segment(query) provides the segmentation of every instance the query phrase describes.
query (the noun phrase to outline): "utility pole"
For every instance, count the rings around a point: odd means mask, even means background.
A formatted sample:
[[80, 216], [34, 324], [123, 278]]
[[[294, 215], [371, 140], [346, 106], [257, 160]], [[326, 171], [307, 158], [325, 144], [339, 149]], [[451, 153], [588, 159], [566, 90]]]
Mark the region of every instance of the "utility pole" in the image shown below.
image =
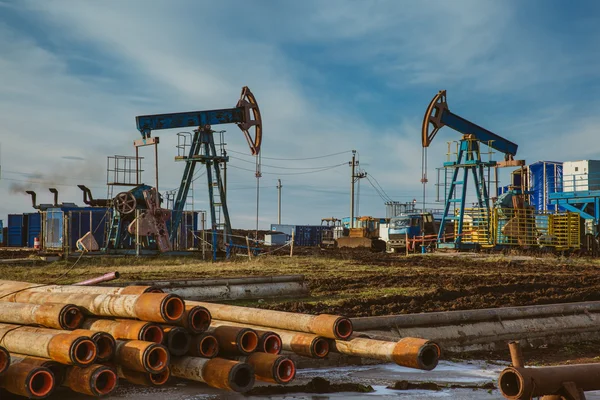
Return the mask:
[[278, 223], [280, 226], [281, 222], [281, 190], [282, 188], [281, 179], [278, 179], [278, 183], [277, 187], [278, 191]]
[[356, 169], [359, 165], [359, 161], [356, 160], [356, 150], [352, 150], [352, 161], [348, 163], [351, 167], [351, 199], [350, 227], [354, 228], [355, 201], [355, 184], [358, 180], [367, 176], [367, 173], [363, 171], [356, 172]]

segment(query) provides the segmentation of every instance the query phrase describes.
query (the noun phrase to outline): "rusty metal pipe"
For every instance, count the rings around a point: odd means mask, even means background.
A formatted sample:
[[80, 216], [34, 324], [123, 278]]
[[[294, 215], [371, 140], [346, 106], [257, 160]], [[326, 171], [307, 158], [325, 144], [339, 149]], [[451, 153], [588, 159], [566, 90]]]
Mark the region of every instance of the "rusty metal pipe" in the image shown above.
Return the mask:
[[[313, 358], [324, 358], [330, 353], [330, 344], [328, 340], [322, 337], [317, 335], [279, 329], [271, 329], [269, 330], [279, 335], [282, 341], [282, 349], [284, 350], [293, 352], [298, 355]], [[233, 326], [246, 327], [253, 329], [259, 329], [264, 328], [258, 326], [227, 322], [225, 321], [213, 320], [212, 326], [229, 325]]]
[[282, 349], [282, 340], [280, 335], [272, 331], [255, 330], [258, 336], [259, 341], [258, 343], [257, 352], [267, 353], [276, 355], [281, 353]]
[[65, 380], [63, 386], [67, 387], [76, 392], [98, 397], [108, 395], [117, 388], [118, 378], [115, 370], [104, 365], [97, 365], [97, 364], [82, 368], [75, 366], [67, 368]]
[[147, 386], [151, 386], [156, 387], [161, 386], [167, 383], [170, 377], [170, 369], [168, 368], [162, 372], [156, 374], [144, 372], [134, 371], [122, 368], [121, 366], [117, 366], [117, 373], [120, 378], [124, 379], [133, 384]]
[[123, 287], [95, 286], [67, 285], [43, 285], [26, 282], [2, 280], [0, 280], [0, 292], [19, 290], [23, 290], [48, 293], [71, 293], [90, 294], [131, 295], [140, 295], [146, 293], [163, 293], [161, 289], [153, 286], [135, 286], [135, 285]]
[[344, 340], [350, 337], [353, 332], [352, 322], [346, 317], [324, 314], [315, 316], [311, 315], [261, 309], [202, 302], [188, 301], [186, 304], [196, 306], [204, 306], [209, 310], [213, 318], [224, 321], [228, 321], [265, 327], [282, 329], [315, 334], [327, 338]]
[[236, 360], [247, 363], [254, 368], [256, 379], [266, 382], [281, 384], [286, 384], [290, 382], [295, 378], [296, 370], [295, 364], [290, 358], [279, 355], [264, 353], [254, 353], [248, 356], [236, 358]]
[[95, 285], [99, 283], [106, 282], [118, 279], [120, 278], [120, 273], [117, 271], [113, 271], [115, 272], [110, 272], [95, 278], [93, 278], [72, 284], [72, 286], [90, 286]]
[[223, 325], [214, 327], [212, 325], [207, 332], [212, 334], [217, 340], [219, 344], [219, 353], [226, 355], [248, 355], [256, 351], [258, 344], [258, 336], [252, 328]]
[[95, 361], [97, 353], [97, 348], [95, 343], [87, 336], [82, 336], [63, 331], [56, 331], [48, 329], [5, 324], [0, 324], [0, 345], [6, 348], [10, 352], [18, 353], [45, 358], [48, 358], [64, 364], [83, 366], [89, 365]]
[[190, 332], [198, 334], [203, 333], [207, 330], [211, 323], [212, 318], [210, 312], [204, 307], [187, 305], [182, 319], [179, 324], [190, 331]]
[[51, 371], [47, 368], [26, 363], [16, 363], [11, 365], [4, 374], [0, 375], [0, 386], [9, 392], [18, 395], [36, 399], [41, 399], [47, 397], [54, 391], [55, 385], [55, 379]]
[[146, 321], [169, 323], [177, 323], [182, 317], [186, 306], [180, 297], [173, 295], [154, 293], [146, 293], [139, 295], [114, 295], [70, 293], [48, 293], [25, 290], [20, 292], [0, 291], [0, 301], [18, 302], [36, 304], [56, 303], [73, 304], [79, 306], [85, 314], [110, 317], [129, 318], [134, 318]]
[[396, 342], [392, 342], [361, 338], [354, 338], [347, 341], [342, 341], [338, 340], [332, 341], [332, 351], [348, 355], [394, 362], [398, 365], [423, 370], [432, 370], [437, 366], [440, 355], [440, 349], [438, 345], [428, 340], [419, 338], [404, 338]]
[[182, 327], [170, 326], [162, 326], [165, 334], [165, 338], [163, 343], [167, 348], [172, 356], [182, 356], [187, 354], [190, 349], [192, 345], [192, 336], [187, 330]]
[[24, 325], [40, 325], [48, 328], [72, 330], [80, 327], [83, 321], [83, 313], [78, 307], [72, 304], [52, 304], [54, 303], [42, 304], [12, 303], [3, 303], [0, 309], [0, 322]]
[[254, 369], [249, 364], [220, 358], [209, 359], [193, 357], [179, 357], [172, 360], [171, 367], [171, 374], [176, 377], [186, 379], [203, 382], [212, 387], [243, 393], [252, 389], [255, 381]]
[[578, 389], [586, 391], [600, 390], [600, 363], [593, 364], [582, 364], [533, 368], [521, 368], [509, 367], [504, 369], [499, 376], [498, 385], [503, 396], [509, 399], [529, 399], [542, 396], [560, 394], [563, 384], [571, 382], [575, 384]]
[[116, 342], [114, 337], [110, 334], [106, 332], [100, 331], [95, 331], [84, 329], [78, 329], [74, 331], [73, 330], [73, 334], [90, 337], [96, 345], [97, 349], [97, 354], [96, 361], [100, 363], [108, 361], [112, 359], [114, 355], [116, 347]]
[[117, 345], [114, 360], [115, 363], [122, 366], [123, 368], [141, 372], [155, 373], [161, 373], [168, 367], [170, 360], [170, 356], [167, 348], [160, 344], [135, 340], [127, 341], [117, 340]]
[[219, 344], [217, 338], [211, 334], [207, 333], [204, 333], [199, 335], [195, 335], [192, 340], [192, 344], [189, 350], [188, 354], [191, 356], [207, 358], [213, 358], [217, 356], [219, 352]]
[[512, 366], [517, 368], [521, 368], [525, 367], [524, 362], [524, 360], [521, 347], [519, 342], [517, 341], [513, 341], [508, 344], [511, 357], [512, 365]]
[[138, 340], [159, 343], [163, 343], [165, 335], [161, 326], [155, 323], [141, 321], [120, 319], [118, 320], [100, 319], [88, 318], [83, 323], [83, 327], [95, 331], [101, 331], [109, 333], [116, 339], [123, 340]]
[[54, 376], [56, 386], [61, 386], [65, 379], [66, 371], [67, 366], [56, 361], [44, 358], [37, 357], [20, 354], [16, 353], [12, 353], [10, 362], [13, 364], [20, 363], [24, 363], [35, 366], [48, 368]]
[[0, 375], [4, 373], [7, 370], [11, 363], [11, 355], [8, 350], [3, 347], [0, 347]]

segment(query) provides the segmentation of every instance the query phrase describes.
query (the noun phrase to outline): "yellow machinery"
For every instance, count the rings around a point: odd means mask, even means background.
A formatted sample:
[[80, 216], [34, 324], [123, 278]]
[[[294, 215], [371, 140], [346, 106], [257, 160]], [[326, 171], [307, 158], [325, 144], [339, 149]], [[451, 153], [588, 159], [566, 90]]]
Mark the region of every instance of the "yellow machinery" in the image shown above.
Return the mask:
[[361, 247], [369, 248], [374, 250], [385, 251], [385, 247], [386, 245], [384, 241], [379, 239], [379, 220], [369, 216], [362, 217], [358, 217], [355, 222], [356, 226], [349, 229], [349, 235], [337, 239], [337, 243], [338, 247], [358, 248]]

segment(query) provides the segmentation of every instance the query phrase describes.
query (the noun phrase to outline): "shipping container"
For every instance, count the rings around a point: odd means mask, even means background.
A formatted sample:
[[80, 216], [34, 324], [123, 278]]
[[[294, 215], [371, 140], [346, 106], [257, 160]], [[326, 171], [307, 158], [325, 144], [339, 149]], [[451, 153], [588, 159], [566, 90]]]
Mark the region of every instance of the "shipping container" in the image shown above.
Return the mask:
[[72, 251], [77, 249], [76, 242], [87, 233], [91, 231], [100, 248], [104, 245], [107, 228], [106, 224], [110, 223], [111, 215], [111, 210], [106, 208], [94, 207], [53, 207], [46, 210], [43, 214], [42, 219], [43, 219], [42, 228], [43, 245], [45, 249], [55, 250], [68, 248]]
[[271, 224], [271, 228], [270, 230], [274, 232], [279, 232], [284, 233], [290, 237], [291, 237], [292, 233], [295, 229], [296, 225], [282, 224]]
[[265, 245], [268, 246], [282, 246], [286, 244], [287, 242], [287, 235], [284, 233], [268, 233], [266, 234], [265, 235]]
[[600, 190], [600, 160], [582, 160], [580, 161], [576, 161], [564, 162], [563, 167], [563, 191], [568, 192], [593, 191]]
[[528, 166], [529, 184], [528, 191], [530, 195], [530, 204], [535, 210], [542, 211], [560, 211], [557, 205], [550, 204], [549, 195], [553, 193], [562, 191], [563, 169], [563, 163], [559, 162], [545, 161], [539, 161]]
[[24, 215], [24, 229], [26, 233], [26, 246], [31, 248], [34, 247], [35, 238], [41, 239], [42, 222], [40, 213], [29, 213]]
[[7, 247], [24, 247], [25, 243], [24, 222], [24, 214], [8, 214], [8, 228]]

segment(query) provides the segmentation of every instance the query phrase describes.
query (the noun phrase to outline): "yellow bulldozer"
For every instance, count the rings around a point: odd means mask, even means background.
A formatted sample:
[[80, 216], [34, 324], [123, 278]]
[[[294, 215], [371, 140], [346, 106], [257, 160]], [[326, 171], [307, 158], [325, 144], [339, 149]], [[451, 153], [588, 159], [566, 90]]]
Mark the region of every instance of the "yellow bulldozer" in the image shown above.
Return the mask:
[[350, 227], [348, 235], [337, 239], [337, 246], [341, 248], [368, 248], [377, 251], [385, 251], [386, 247], [385, 241], [379, 239], [379, 219], [368, 216], [364, 216], [362, 217], [358, 217], [355, 222], [355, 227]]

